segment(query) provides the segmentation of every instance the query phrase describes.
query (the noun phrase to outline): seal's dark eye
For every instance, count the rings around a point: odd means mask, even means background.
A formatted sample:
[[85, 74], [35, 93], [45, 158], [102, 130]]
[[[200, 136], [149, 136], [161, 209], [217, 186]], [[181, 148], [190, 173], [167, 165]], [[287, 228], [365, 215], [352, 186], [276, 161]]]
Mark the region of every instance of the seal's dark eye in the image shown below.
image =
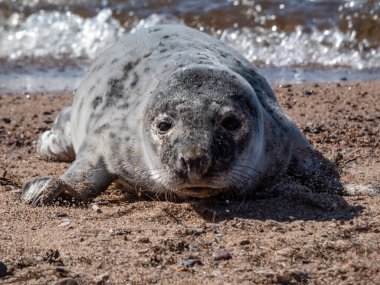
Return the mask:
[[222, 121], [222, 126], [226, 129], [230, 131], [234, 131], [240, 128], [241, 127], [241, 123], [239, 119], [233, 116], [230, 116], [226, 118]]
[[157, 127], [160, 133], [162, 134], [167, 132], [172, 126], [173, 125], [169, 122], [164, 121], [159, 123], [158, 123]]

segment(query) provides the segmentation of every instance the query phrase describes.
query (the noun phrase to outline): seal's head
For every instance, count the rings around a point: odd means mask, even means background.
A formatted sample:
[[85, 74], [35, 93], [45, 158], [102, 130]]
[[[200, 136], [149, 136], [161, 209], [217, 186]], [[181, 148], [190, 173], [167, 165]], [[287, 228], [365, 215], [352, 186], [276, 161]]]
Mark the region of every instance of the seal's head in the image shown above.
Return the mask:
[[144, 136], [145, 148], [144, 158], [149, 167], [150, 176], [158, 190], [170, 191], [180, 196], [186, 196], [202, 198], [215, 195], [222, 191], [242, 192], [253, 183], [257, 176], [258, 172], [255, 167], [261, 153], [263, 133], [262, 113], [255, 92], [247, 82], [240, 76], [228, 70], [219, 70], [214, 67], [196, 66], [174, 73], [166, 86], [161, 87], [148, 108], [146, 119], [144, 123]]

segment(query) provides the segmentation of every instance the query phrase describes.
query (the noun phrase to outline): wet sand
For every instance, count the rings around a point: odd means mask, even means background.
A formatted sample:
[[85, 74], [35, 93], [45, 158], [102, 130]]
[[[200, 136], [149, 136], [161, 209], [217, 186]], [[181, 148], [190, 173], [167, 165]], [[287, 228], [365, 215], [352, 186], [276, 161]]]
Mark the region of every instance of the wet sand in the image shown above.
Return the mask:
[[[239, 201], [206, 200], [178, 203], [145, 199], [125, 194], [114, 185], [96, 200], [99, 209], [90, 206], [72, 207], [67, 206], [31, 207], [20, 203], [19, 189], [30, 178], [40, 176], [54, 176], [63, 172], [70, 164], [41, 161], [35, 151], [35, 141], [39, 134], [50, 127], [57, 113], [63, 106], [71, 103], [71, 94], [1, 94], [0, 101], [0, 284], [45, 284], [71, 277], [82, 284], [198, 284], [380, 284], [380, 197], [359, 196], [343, 198], [348, 203], [332, 210], [289, 197], [277, 197]], [[285, 111], [298, 125], [313, 145], [337, 165], [344, 183], [380, 186], [380, 81], [355, 83], [309, 84], [274, 86], [275, 91]]]

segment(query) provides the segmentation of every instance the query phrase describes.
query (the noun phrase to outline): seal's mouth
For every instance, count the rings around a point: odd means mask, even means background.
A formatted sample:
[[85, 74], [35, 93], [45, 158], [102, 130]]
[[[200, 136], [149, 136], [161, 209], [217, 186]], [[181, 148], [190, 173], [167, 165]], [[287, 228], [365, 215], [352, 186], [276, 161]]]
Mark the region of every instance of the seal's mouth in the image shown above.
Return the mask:
[[217, 188], [207, 187], [188, 187], [180, 189], [177, 193], [180, 194], [178, 195], [196, 198], [206, 198], [214, 196], [218, 194], [221, 190], [222, 189]]

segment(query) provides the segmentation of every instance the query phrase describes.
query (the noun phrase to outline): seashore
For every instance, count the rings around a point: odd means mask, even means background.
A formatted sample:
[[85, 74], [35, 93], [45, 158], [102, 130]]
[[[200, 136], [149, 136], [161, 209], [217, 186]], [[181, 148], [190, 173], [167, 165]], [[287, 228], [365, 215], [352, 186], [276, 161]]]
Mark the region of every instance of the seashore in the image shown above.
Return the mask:
[[[0, 227], [0, 260], [7, 268], [5, 277], [0, 277], [0, 283], [42, 284], [69, 277], [83, 283], [106, 282], [110, 284], [173, 283], [191, 284], [248, 283], [275, 283], [338, 284], [345, 282], [352, 284], [380, 284], [380, 269], [376, 261], [380, 259], [380, 197], [359, 196], [345, 197], [347, 204], [334, 210], [327, 210], [299, 199], [273, 197], [243, 201], [209, 200], [177, 203], [139, 197], [123, 193], [116, 184], [95, 200], [96, 206], [68, 207], [64, 205], [32, 208], [20, 202], [19, 189], [30, 178], [40, 176], [54, 176], [63, 172], [70, 164], [42, 161], [35, 152], [35, 141], [40, 134], [51, 126], [57, 113], [63, 106], [71, 104], [72, 94], [0, 94]], [[285, 113], [291, 117], [314, 146], [337, 165], [343, 182], [352, 184], [380, 186], [380, 81], [312, 84], [286, 84], [272, 87]]]

